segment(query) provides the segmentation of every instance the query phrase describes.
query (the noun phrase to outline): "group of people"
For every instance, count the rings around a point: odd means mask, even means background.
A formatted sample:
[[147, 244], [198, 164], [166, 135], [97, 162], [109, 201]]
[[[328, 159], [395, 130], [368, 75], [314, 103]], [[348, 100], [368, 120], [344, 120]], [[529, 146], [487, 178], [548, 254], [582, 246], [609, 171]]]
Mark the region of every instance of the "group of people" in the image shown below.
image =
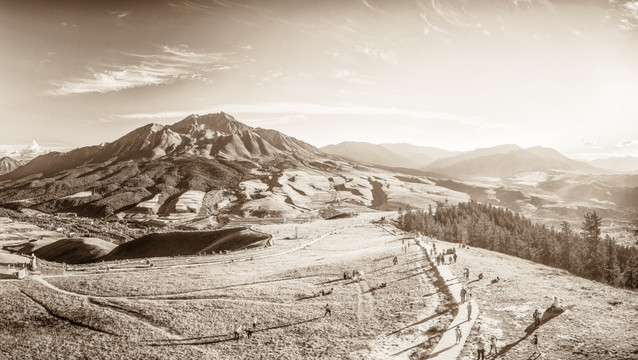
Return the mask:
[[247, 337], [248, 338], [252, 337], [253, 332], [257, 331], [256, 330], [257, 323], [257, 319], [256, 315], [253, 315], [252, 318], [252, 327], [251, 327], [247, 325], [244, 330], [244, 332], [242, 332], [242, 325], [236, 320], [235, 320], [233, 328], [233, 336], [234, 340], [238, 340], [243, 336]]
[[[442, 253], [440, 253], [436, 255], [435, 259], [437, 266], [446, 264], [446, 254]], [[451, 254], [447, 260], [447, 264], [456, 263], [457, 259], [457, 255], [455, 251], [452, 255]], [[434, 252], [431, 252], [431, 255], [434, 256]]]

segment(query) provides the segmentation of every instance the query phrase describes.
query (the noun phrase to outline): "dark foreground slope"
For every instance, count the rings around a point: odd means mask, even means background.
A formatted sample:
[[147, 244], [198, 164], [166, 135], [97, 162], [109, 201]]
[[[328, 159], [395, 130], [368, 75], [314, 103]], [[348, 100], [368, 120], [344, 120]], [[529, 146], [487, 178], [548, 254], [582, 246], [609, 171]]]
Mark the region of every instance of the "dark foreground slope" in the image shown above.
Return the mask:
[[108, 261], [113, 260], [156, 257], [186, 255], [194, 255], [201, 253], [219, 252], [228, 250], [232, 251], [262, 246], [271, 236], [256, 232], [242, 227], [222, 230], [202, 232], [177, 232], [150, 234], [126, 243], [119, 246], [100, 260]]
[[116, 248], [115, 244], [100, 239], [92, 238], [72, 238], [70, 239], [63, 239], [37, 249], [34, 253], [39, 258], [60, 263], [76, 264], [93, 262], [109, 253]]

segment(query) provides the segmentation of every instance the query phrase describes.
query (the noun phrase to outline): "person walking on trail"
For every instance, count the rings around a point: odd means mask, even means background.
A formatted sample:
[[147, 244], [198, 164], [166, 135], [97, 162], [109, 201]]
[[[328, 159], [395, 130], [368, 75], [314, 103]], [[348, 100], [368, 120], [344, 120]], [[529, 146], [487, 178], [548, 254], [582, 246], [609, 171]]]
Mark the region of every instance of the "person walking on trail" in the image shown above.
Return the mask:
[[397, 265], [398, 261], [398, 259], [396, 255], [393, 259], [393, 264], [396, 265]]
[[493, 351], [495, 355], [499, 352], [498, 351], [496, 341], [496, 340], [495, 336], [491, 336], [490, 343], [490, 350], [489, 354], [492, 354]]
[[460, 344], [462, 336], [462, 332], [459, 325], [458, 324], [455, 330], [456, 336], [456, 343], [457, 345]]
[[538, 347], [538, 337], [536, 333], [531, 340], [531, 343], [533, 347], [534, 351], [532, 355], [537, 354], [535, 353], [541, 354]]
[[485, 343], [483, 337], [479, 337], [477, 345], [477, 360], [485, 360]]
[[325, 306], [325, 312], [323, 316], [329, 315], [331, 318], [331, 309], [329, 304], [327, 303]]
[[455, 252], [453, 255], [453, 260], [455, 264], [457, 260], [457, 255]]
[[533, 312], [534, 324], [535, 328], [538, 328], [540, 325], [540, 314], [538, 310], [539, 309], [535, 309], [534, 314]]
[[462, 288], [460, 291], [461, 303], [464, 303], [466, 299], [467, 290], [463, 287]]
[[472, 306], [471, 302], [468, 301], [467, 308], [467, 320], [469, 321], [471, 320]]
[[252, 323], [253, 327], [253, 331], [257, 330], [256, 329], [257, 321], [257, 319], [256, 315], [253, 315], [253, 321]]

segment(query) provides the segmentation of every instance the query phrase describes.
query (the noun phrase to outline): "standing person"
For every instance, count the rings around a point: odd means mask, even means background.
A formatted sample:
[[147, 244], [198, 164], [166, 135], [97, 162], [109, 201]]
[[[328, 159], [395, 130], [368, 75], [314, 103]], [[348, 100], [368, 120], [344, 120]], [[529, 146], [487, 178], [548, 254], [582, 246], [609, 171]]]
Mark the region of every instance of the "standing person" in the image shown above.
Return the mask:
[[460, 292], [461, 299], [461, 303], [464, 303], [465, 301], [466, 296], [467, 292], [468, 291], [464, 288], [466, 287], [462, 287], [461, 291]]
[[489, 354], [492, 354], [493, 351], [495, 355], [499, 352], [498, 351], [496, 341], [496, 340], [495, 336], [491, 336], [490, 343], [490, 350]]
[[457, 259], [457, 254], [455, 253], [454, 252], [453, 257], [454, 263], [456, 263]]
[[468, 301], [467, 306], [467, 320], [469, 321], [471, 320], [472, 306], [471, 302]]
[[257, 330], [256, 329], [257, 322], [257, 318], [256, 315], [253, 314], [253, 331]]
[[477, 345], [477, 360], [485, 360], [485, 345], [483, 337], [479, 337]]
[[325, 306], [325, 312], [323, 316], [329, 315], [331, 318], [331, 309], [329, 304], [327, 303]]
[[393, 259], [393, 264], [396, 265], [397, 265], [398, 261], [398, 259], [396, 255]]
[[534, 324], [537, 329], [540, 325], [540, 315], [538, 309], [535, 309], [534, 314], [533, 312]]
[[237, 320], [235, 320], [234, 325], [234, 338], [235, 340], [239, 340], [241, 331], [241, 324], [240, 326]]
[[460, 325], [457, 325], [456, 330], [455, 328], [456, 338], [456, 343], [457, 345], [460, 344], [462, 336], [462, 331], [461, 333]]
[[537, 353], [541, 354], [538, 347], [538, 337], [536, 333], [531, 340], [531, 341], [534, 351], [533, 355]]

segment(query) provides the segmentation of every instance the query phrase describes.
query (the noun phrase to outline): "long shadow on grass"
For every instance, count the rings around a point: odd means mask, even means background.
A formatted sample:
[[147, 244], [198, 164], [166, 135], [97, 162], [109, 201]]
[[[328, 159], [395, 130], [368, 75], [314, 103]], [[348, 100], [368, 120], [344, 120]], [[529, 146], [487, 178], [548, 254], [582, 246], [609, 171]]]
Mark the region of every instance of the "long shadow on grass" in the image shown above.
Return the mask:
[[[533, 334], [537, 328], [532, 322], [525, 330], [525, 335], [519, 339], [511, 343], [504, 346], [494, 357], [494, 359], [504, 355], [510, 350], [521, 342], [526, 339]], [[539, 327], [548, 322], [562, 313], [563, 311], [555, 313], [556, 312], [550, 312], [546, 310], [543, 314], [541, 320]]]
[[[148, 346], [165, 346], [186, 345], [190, 346], [195, 345], [205, 345], [226, 342], [235, 340], [232, 334], [221, 334], [215, 335], [175, 340], [170, 339], [168, 340], [160, 340], [162, 343], [149, 343]], [[255, 330], [253, 334], [261, 332], [289, 327], [311, 322], [316, 321], [324, 317], [316, 317], [313, 318], [285, 324], [272, 326]]]
[[[294, 280], [317, 277], [323, 274], [314, 274], [316, 275], [311, 275], [292, 277], [288, 277], [276, 279], [271, 279], [256, 281], [248, 283], [244, 283], [221, 286], [201, 289], [195, 289], [190, 291], [182, 292], [177, 292], [160, 294], [148, 295], [143, 295], [123, 296], [129, 298], [151, 299], [167, 297], [178, 295], [185, 295], [215, 290], [222, 290], [246, 286], [279, 282]], [[123, 297], [121, 296], [100, 296], [103, 297]]]
[[397, 279], [390, 282], [396, 282], [405, 280], [416, 276], [423, 275], [426, 273], [424, 272], [416, 272], [418, 273], [411, 274], [402, 278]]
[[436, 356], [452, 348], [457, 345], [451, 345], [434, 353], [429, 354], [427, 358], [431, 358]]
[[408, 325], [403, 327], [388, 334], [389, 335], [387, 336], [396, 334], [406, 329], [426, 322], [440, 316], [445, 314], [451, 311], [452, 310], [446, 310], [434, 314], [428, 317]]
[[408, 348], [401, 350], [393, 354], [390, 355], [392, 356], [397, 356], [402, 354], [406, 352], [416, 348], [420, 347], [425, 343], [420, 343], [418, 344], [417, 344]]

